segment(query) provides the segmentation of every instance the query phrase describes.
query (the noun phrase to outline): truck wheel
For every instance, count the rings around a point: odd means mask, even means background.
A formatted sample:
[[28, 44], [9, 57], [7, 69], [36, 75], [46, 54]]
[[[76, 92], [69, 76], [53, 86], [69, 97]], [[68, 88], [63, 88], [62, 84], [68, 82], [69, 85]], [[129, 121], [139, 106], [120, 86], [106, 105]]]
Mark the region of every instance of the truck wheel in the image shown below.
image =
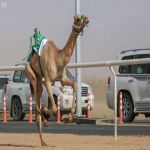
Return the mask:
[[[133, 105], [131, 96], [127, 93], [123, 92], [122, 97], [122, 101], [123, 105], [122, 103], [123, 107], [122, 105], [123, 109], [123, 122], [132, 122], [133, 121], [135, 117], [134, 110], [134, 106]], [[119, 113], [120, 104], [118, 106], [118, 111]]]
[[16, 98], [13, 98], [12, 103], [11, 107], [12, 106], [11, 110], [12, 112], [12, 116], [14, 121], [22, 121], [24, 119], [25, 115], [25, 113], [23, 113], [22, 105], [19, 99], [20, 98], [14, 97]]

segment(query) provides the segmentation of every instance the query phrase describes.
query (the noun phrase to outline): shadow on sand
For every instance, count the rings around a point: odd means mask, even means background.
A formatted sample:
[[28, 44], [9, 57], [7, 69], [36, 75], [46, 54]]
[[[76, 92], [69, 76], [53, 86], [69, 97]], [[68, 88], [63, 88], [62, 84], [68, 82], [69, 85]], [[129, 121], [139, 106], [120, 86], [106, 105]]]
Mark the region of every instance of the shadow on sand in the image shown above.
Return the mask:
[[[43, 148], [41, 145], [37, 146], [30, 145], [26, 145], [20, 144], [21, 145], [17, 144], [7, 143], [9, 144], [0, 144], [0, 147], [13, 147], [24, 148], [22, 147], [27, 148], [39, 148], [39, 147]], [[49, 145], [44, 147], [53, 147], [54, 148], [58, 146], [53, 145]]]

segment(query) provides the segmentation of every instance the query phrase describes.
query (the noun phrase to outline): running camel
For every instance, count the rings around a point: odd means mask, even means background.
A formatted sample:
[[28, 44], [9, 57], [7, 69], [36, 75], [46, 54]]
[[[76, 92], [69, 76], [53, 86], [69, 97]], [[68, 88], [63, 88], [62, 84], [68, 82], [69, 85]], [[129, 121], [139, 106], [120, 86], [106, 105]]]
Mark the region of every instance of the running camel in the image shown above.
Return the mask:
[[[30, 80], [30, 82], [32, 86], [35, 98], [36, 104], [36, 122], [42, 146], [46, 146], [47, 145], [44, 141], [41, 133], [39, 120], [40, 116], [41, 115], [43, 122], [45, 126], [47, 125], [47, 121], [44, 117], [41, 111], [40, 106], [40, 99], [42, 94], [43, 88], [43, 83], [45, 87], [46, 87], [49, 98], [52, 105], [51, 111], [55, 114], [57, 110], [55, 102], [52, 93], [52, 86], [56, 80], [60, 80], [60, 81], [62, 85], [63, 86], [67, 85], [72, 87], [74, 91], [73, 98], [71, 113], [69, 115], [73, 116], [75, 112], [75, 101], [77, 89], [77, 83], [74, 81], [68, 79], [66, 75], [66, 67], [73, 53], [73, 52], [76, 42], [78, 35], [83, 32], [84, 27], [88, 25], [89, 21], [87, 17], [83, 15], [77, 15], [74, 17], [74, 21], [71, 33], [67, 42], [64, 48], [62, 49], [57, 48], [57, 47], [53, 41], [47, 41], [44, 46], [42, 50], [40, 58], [39, 55], [35, 52], [33, 53], [29, 63], [28, 62], [25, 66], [25, 70]], [[43, 80], [43, 76], [44, 78], [44, 83]]]

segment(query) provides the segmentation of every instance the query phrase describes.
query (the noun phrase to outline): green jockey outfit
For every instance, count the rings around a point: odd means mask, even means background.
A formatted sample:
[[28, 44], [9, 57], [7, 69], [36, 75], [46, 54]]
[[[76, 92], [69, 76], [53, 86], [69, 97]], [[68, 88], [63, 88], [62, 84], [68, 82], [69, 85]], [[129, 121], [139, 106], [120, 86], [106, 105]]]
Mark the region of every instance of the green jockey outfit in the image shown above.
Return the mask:
[[[41, 52], [43, 47], [47, 41], [47, 39], [40, 33], [41, 32], [37, 30], [39, 29], [35, 28], [34, 31], [35, 32], [33, 36], [31, 37], [30, 38], [30, 51], [26, 59], [26, 60], [28, 63], [31, 59], [34, 52], [37, 52], [40, 57]], [[32, 38], [34, 38], [34, 45], [32, 45]]]

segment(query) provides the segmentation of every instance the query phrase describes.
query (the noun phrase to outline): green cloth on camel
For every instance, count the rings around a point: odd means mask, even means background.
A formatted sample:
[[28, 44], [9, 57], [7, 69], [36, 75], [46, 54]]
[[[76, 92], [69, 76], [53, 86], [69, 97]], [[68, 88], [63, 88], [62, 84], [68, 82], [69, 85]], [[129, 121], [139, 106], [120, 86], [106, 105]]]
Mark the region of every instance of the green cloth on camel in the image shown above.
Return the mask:
[[[30, 51], [26, 59], [27, 63], [28, 62], [30, 61], [32, 57], [34, 52], [37, 52], [38, 53], [42, 40], [46, 38], [40, 33], [41, 32], [37, 30], [39, 29], [35, 28], [34, 31], [35, 32], [31, 38], [30, 36], [30, 43], [31, 41], [30, 46]], [[32, 38], [34, 38], [34, 45], [32, 45]]]

